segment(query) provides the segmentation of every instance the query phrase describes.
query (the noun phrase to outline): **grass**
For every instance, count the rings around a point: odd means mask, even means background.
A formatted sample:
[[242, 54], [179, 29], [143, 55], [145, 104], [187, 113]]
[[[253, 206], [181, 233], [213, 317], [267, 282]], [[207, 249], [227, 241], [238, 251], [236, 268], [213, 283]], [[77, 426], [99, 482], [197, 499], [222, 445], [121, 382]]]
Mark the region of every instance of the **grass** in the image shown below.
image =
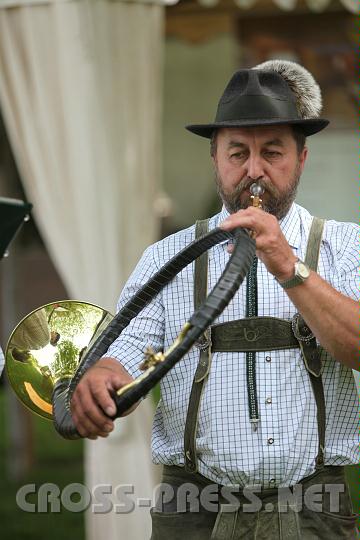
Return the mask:
[[[52, 483], [57, 485], [61, 490], [69, 484], [76, 482], [83, 483], [83, 448], [82, 441], [67, 441], [58, 436], [50, 422], [34, 415], [32, 417], [34, 432], [34, 451], [35, 463], [32, 469], [21, 482], [13, 483], [6, 477], [5, 458], [8, 442], [5, 435], [5, 414], [4, 391], [0, 387], [0, 508], [1, 540], [49, 540], [63, 540], [67, 537], [81, 540], [85, 539], [83, 514], [70, 512], [62, 507], [59, 513], [46, 512], [42, 513], [37, 512], [33, 513], [21, 510], [16, 504], [16, 494], [19, 488], [26, 484], [35, 484], [38, 488], [45, 483]], [[37, 503], [37, 496], [29, 495], [25, 499], [30, 503]]]

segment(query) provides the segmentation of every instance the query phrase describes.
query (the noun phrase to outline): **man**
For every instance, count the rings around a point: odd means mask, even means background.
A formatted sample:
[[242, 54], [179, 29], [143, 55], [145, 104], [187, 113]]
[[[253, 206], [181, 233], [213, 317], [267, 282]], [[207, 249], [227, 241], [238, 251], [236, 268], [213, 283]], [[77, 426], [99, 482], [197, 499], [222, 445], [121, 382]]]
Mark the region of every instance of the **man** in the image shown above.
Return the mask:
[[[325, 128], [328, 122], [319, 118], [321, 107], [320, 90], [311, 75], [299, 65], [289, 62], [274, 61], [234, 74], [220, 100], [215, 121], [211, 124], [187, 126], [194, 133], [211, 139], [211, 151], [219, 194], [224, 204], [221, 213], [211, 218], [208, 225], [210, 229], [220, 225], [225, 231], [240, 226], [250, 230], [256, 242], [257, 256], [247, 279], [211, 331], [211, 340], [199, 346], [200, 352], [195, 348], [161, 381], [161, 400], [155, 416], [152, 445], [153, 461], [164, 464], [164, 480], [175, 495], [171, 500], [160, 500], [152, 512], [153, 540], [185, 538], [193, 539], [356, 538], [356, 527], [343, 477], [343, 465], [358, 463], [357, 394], [351, 369], [358, 369], [357, 242], [358, 227], [329, 220], [321, 234], [322, 224], [294, 202], [297, 186], [307, 158], [305, 138]], [[200, 282], [206, 281], [206, 272], [199, 275], [188, 267], [133, 321], [119, 339], [108, 349], [108, 355], [86, 373], [73, 396], [72, 406], [73, 417], [80, 434], [91, 438], [108, 435], [114, 424], [107, 418], [116, 412], [109, 392], [124, 385], [140, 374], [138, 365], [147, 344], [156, 349], [166, 349], [194, 310], [193, 295]], [[123, 291], [120, 306], [163, 264], [195, 237], [193, 226], [148, 248]], [[232, 247], [226, 241], [210, 251], [207, 271], [209, 290], [214, 286], [228, 259]], [[202, 495], [215, 485], [220, 493], [214, 510], [206, 497], [200, 498], [200, 507], [183, 500], [183, 487], [190, 484]], [[302, 508], [282, 508], [280, 492], [289, 486], [302, 487]], [[249, 508], [243, 487], [260, 486], [260, 506]], [[263, 209], [251, 206], [250, 186], [255, 183], [263, 189]], [[236, 503], [230, 508], [222, 486], [238, 487]], [[314, 508], [306, 495], [320, 486], [321, 507]], [[331, 496], [342, 491], [336, 506]], [[205, 375], [198, 376], [200, 367], [206, 365]]]

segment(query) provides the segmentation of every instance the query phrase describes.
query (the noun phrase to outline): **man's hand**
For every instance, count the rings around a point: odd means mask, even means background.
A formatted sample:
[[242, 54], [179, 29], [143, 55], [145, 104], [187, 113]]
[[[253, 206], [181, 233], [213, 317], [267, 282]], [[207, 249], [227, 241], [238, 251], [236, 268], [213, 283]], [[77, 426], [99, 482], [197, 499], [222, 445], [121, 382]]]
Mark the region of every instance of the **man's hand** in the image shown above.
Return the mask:
[[[353, 369], [359, 370], [359, 310], [358, 303], [354, 300], [345, 296], [335, 289], [315, 272], [311, 271], [309, 277], [305, 282], [285, 291], [289, 298], [317, 338], [320, 343], [336, 360]], [[243, 227], [253, 231], [256, 243], [257, 257], [262, 260], [268, 270], [281, 282], [293, 277], [296, 258], [281, 230], [277, 219], [258, 208], [250, 207], [229, 216], [220, 226], [224, 230], [228, 231], [236, 227]]]
[[256, 253], [258, 257], [265, 265], [268, 271], [276, 277], [280, 281], [284, 281], [291, 278], [294, 272], [294, 264], [297, 259], [287, 241], [280, 228], [277, 218], [269, 214], [258, 208], [252, 207], [248, 207], [247, 209], [238, 211], [238, 212], [229, 216], [220, 226], [223, 230], [229, 231], [239, 226], [253, 231], [253, 236], [256, 242]]
[[[102, 358], [84, 374], [76, 388], [71, 400], [71, 411], [73, 420], [80, 435], [94, 440], [98, 436], [107, 437], [114, 428], [114, 422], [108, 417], [116, 414], [116, 408], [110, 393], [115, 391], [134, 380], [117, 360], [110, 358]], [[123, 415], [129, 414], [138, 405], [135, 405]]]

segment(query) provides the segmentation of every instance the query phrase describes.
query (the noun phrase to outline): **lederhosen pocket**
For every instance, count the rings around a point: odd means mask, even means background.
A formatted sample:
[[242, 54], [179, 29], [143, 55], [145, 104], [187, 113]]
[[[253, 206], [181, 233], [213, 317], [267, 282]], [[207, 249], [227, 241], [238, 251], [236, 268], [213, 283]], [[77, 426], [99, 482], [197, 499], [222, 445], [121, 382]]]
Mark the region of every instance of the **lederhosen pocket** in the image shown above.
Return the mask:
[[[360, 538], [357, 526], [358, 515], [353, 512], [352, 504], [348, 486], [345, 477], [344, 467], [328, 466], [318, 473], [312, 481], [310, 485], [318, 484], [323, 486], [321, 501], [318, 508], [313, 508], [304, 500], [303, 508], [299, 515], [299, 522], [302, 540], [351, 540]], [[309, 483], [305, 480], [303, 484], [305, 494]]]

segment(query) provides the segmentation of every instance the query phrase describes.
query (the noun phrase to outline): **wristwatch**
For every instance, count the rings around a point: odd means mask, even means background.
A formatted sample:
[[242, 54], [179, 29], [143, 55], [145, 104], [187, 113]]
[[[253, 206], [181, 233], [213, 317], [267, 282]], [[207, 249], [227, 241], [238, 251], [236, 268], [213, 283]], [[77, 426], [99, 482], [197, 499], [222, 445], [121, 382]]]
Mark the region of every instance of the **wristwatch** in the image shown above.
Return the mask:
[[294, 276], [287, 280], [282, 282], [278, 280], [279, 283], [283, 289], [288, 289], [296, 286], [305, 282], [310, 275], [310, 270], [308, 266], [302, 261], [298, 259], [294, 265]]

